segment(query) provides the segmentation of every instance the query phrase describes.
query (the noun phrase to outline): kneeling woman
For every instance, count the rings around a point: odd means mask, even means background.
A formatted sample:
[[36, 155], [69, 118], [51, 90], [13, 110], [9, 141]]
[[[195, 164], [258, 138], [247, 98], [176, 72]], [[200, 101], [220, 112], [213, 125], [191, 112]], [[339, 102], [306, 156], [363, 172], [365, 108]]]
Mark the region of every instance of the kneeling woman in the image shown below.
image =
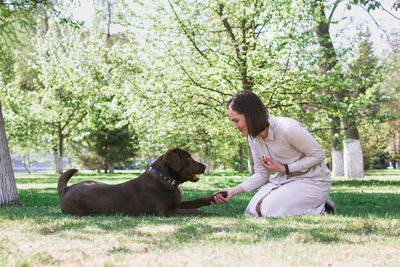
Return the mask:
[[[324, 161], [324, 153], [321, 147], [302, 124], [291, 118], [271, 116], [258, 96], [250, 91], [241, 91], [230, 99], [227, 106], [229, 117], [233, 123], [234, 129], [238, 129], [243, 136], [247, 136], [254, 162], [255, 173], [241, 184], [226, 190], [228, 194], [225, 199], [221, 194], [216, 193], [214, 197], [216, 205], [226, 203], [236, 194], [253, 191], [264, 185], [254, 196], [246, 208], [245, 215], [259, 217], [276, 217], [307, 214], [317, 215], [326, 212], [334, 212], [336, 208], [334, 202], [328, 199], [331, 186], [330, 173]], [[271, 179], [270, 172], [277, 172]]]

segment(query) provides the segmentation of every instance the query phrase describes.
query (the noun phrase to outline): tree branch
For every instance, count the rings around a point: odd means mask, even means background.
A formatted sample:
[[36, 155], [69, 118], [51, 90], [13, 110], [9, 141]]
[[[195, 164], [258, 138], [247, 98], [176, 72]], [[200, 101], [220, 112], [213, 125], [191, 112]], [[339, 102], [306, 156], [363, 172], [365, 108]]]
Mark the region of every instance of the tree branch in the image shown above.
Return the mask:
[[184, 32], [185, 36], [187, 37], [194, 47], [199, 54], [204, 58], [208, 60], [208, 58], [206, 54], [200, 49], [195, 41], [192, 37], [187, 28], [183, 22], [178, 15], [173, 5], [170, 0], [168, 0], [168, 2], [179, 24]]
[[[202, 89], [207, 90], [209, 91], [218, 93], [224, 96], [228, 96], [228, 94], [221, 92], [223, 91], [216, 90], [212, 88], [203, 86], [203, 85], [196, 81], [189, 73], [185, 68], [175, 57], [171, 52], [170, 54], [176, 63], [183, 71], [192, 83], [194, 85]], [[169, 47], [166, 47], [168, 51], [171, 51], [167, 48]]]

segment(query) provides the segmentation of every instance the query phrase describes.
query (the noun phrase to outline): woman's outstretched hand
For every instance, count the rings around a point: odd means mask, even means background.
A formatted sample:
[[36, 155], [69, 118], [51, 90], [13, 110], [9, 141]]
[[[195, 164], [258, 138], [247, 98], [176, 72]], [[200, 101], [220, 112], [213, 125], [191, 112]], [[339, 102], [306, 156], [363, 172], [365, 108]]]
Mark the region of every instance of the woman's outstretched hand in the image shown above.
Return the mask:
[[285, 168], [283, 165], [276, 161], [272, 160], [269, 156], [267, 157], [262, 156], [261, 161], [262, 165], [269, 171], [272, 172], [278, 172], [285, 173]]
[[228, 192], [230, 191], [219, 191], [213, 194], [214, 202], [210, 202], [213, 204], [224, 204], [228, 202], [230, 202], [229, 201], [233, 195]]

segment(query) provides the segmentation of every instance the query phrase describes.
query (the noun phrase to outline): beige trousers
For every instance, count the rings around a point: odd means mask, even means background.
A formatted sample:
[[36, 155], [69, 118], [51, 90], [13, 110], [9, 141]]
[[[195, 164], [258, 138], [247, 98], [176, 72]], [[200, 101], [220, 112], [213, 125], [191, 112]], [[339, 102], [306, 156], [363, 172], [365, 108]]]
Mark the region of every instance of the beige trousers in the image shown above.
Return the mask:
[[330, 192], [331, 183], [329, 179], [301, 178], [282, 179], [282, 177], [278, 177], [272, 179], [255, 194], [245, 211], [244, 215], [249, 216], [260, 217], [256, 209], [258, 203], [259, 207], [259, 211], [262, 217], [277, 217], [298, 215], [307, 214], [314, 215], [323, 214], [325, 202], [327, 200]]

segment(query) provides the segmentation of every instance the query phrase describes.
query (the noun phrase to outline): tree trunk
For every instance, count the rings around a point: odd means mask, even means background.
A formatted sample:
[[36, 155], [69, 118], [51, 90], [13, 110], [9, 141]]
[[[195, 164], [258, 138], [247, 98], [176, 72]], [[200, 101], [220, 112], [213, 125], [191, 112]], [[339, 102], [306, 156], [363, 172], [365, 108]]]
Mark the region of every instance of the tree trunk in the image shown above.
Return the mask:
[[206, 174], [207, 176], [211, 174], [211, 167], [210, 165], [209, 150], [207, 145], [205, 148], [205, 154], [206, 170]]
[[238, 172], [242, 173], [244, 171], [243, 156], [243, 143], [239, 143], [238, 151], [239, 157], [239, 162], [237, 168]]
[[107, 165], [109, 166], [108, 167], [109, 173], [114, 173], [114, 165], [115, 164], [111, 163]]
[[25, 156], [23, 158], [23, 164], [26, 171], [30, 174], [31, 174], [31, 161], [29, 155]]
[[331, 134], [333, 138], [332, 145], [331, 143], [332, 150], [331, 154], [332, 160], [332, 176], [335, 177], [344, 176], [343, 154], [341, 143], [336, 136], [340, 134], [340, 118], [338, 117], [331, 117], [332, 121], [331, 126]]
[[[358, 131], [356, 125], [351, 121], [354, 121], [354, 118], [344, 115], [341, 119], [345, 137], [343, 141], [343, 171], [344, 177], [349, 178], [364, 178], [364, 173], [363, 154], [359, 137]], [[342, 102], [344, 98], [342, 93], [334, 92], [334, 99], [338, 102]], [[333, 153], [336, 147], [332, 147], [332, 153]], [[338, 177], [339, 172], [337, 173]]]
[[59, 152], [57, 149], [53, 154], [54, 158], [55, 172], [57, 174], [61, 174], [63, 169], [62, 164], [62, 158], [60, 158], [59, 153]]
[[251, 176], [253, 175], [255, 171], [254, 170], [254, 158], [253, 160], [251, 149], [248, 143], [248, 139], [247, 138], [247, 142], [248, 158], [248, 163], [249, 175]]
[[2, 112], [1, 101], [0, 103], [0, 206], [7, 205], [20, 205], [19, 200], [15, 179], [12, 167], [12, 163], [5, 131], [5, 127]]
[[45, 12], [44, 17], [42, 20], [42, 28], [41, 26], [42, 30], [42, 36], [46, 35], [47, 31], [48, 33], [49, 27], [49, 17], [47, 13], [48, 12]]
[[332, 151], [331, 155], [332, 159], [332, 175], [333, 177], [337, 177], [344, 176], [344, 170], [343, 155], [343, 151], [341, 148], [340, 150], [335, 148], [336, 147], [332, 146]]
[[344, 116], [343, 121], [343, 127], [345, 130], [345, 140], [343, 141], [344, 153], [344, 176], [347, 178], [364, 178], [364, 169], [363, 154], [361, 144], [356, 124], [351, 122], [348, 117]]
[[[394, 155], [397, 155], [398, 149], [397, 150], [397, 145], [398, 141], [397, 143], [398, 138], [396, 137], [396, 133], [394, 133], [393, 138], [393, 151]], [[395, 158], [392, 162], [393, 166], [393, 169], [396, 169], [397, 167], [397, 161]]]
[[361, 143], [359, 139], [347, 139], [347, 137], [344, 141], [344, 176], [347, 178], [364, 178], [364, 171], [363, 154], [361, 146]]
[[58, 147], [54, 149], [54, 155], [55, 169], [55, 173], [58, 174], [62, 174], [63, 172], [63, 152], [64, 148], [63, 147], [64, 135], [63, 135], [61, 126], [59, 123], [58, 127], [57, 132], [58, 130]]

